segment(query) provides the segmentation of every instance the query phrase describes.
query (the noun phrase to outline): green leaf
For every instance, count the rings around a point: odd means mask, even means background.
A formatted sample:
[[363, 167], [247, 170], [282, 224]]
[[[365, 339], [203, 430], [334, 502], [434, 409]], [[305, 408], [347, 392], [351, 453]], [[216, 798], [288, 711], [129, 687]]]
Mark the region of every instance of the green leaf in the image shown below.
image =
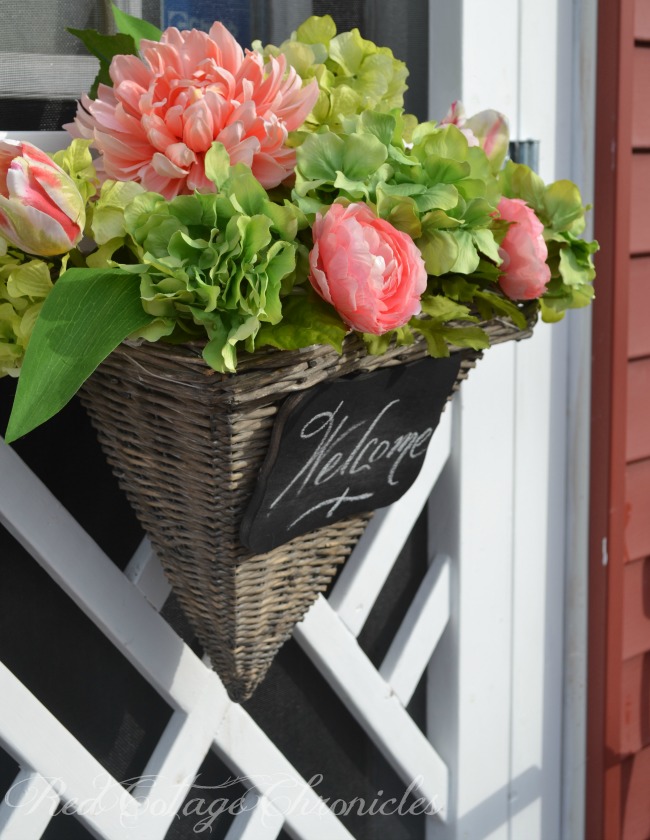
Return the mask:
[[361, 180], [367, 177], [380, 167], [387, 158], [388, 153], [385, 145], [376, 137], [372, 134], [365, 134], [361, 135], [353, 134], [346, 138], [343, 151], [342, 168], [343, 173], [351, 180]]
[[458, 243], [452, 234], [445, 231], [433, 230], [418, 240], [416, 244], [422, 253], [427, 273], [436, 276], [447, 273], [451, 270], [458, 256]]
[[581, 286], [593, 279], [594, 271], [590, 265], [581, 263], [576, 253], [570, 247], [560, 248], [559, 259], [559, 270], [563, 281], [567, 286], [577, 287]]
[[465, 306], [450, 299], [443, 295], [436, 295], [426, 294], [421, 298], [422, 311], [435, 321], [441, 323], [446, 321], [459, 319], [466, 320], [476, 320], [476, 318], [470, 315], [469, 309]]
[[[584, 210], [580, 193], [578, 188], [573, 182], [566, 180], [559, 180], [549, 185], [545, 191], [544, 202], [546, 211], [551, 227], [556, 231], [563, 231], [571, 229], [573, 233], [580, 233], [584, 228]], [[572, 230], [576, 223], [578, 229]]]
[[563, 319], [565, 315], [565, 310], [556, 310], [543, 298], [540, 299], [541, 311], [541, 316], [544, 323], [557, 323]]
[[315, 294], [312, 290], [308, 289], [307, 294], [291, 296], [283, 300], [282, 321], [276, 325], [262, 324], [255, 340], [255, 347], [268, 345], [285, 350], [291, 350], [318, 344], [327, 344], [342, 352], [342, 343], [348, 329], [332, 307]]
[[227, 183], [228, 193], [234, 206], [241, 212], [251, 216], [264, 213], [269, 200], [266, 191], [245, 164], [238, 163], [231, 170], [231, 176]]
[[91, 29], [84, 30], [72, 28], [66, 28], [69, 32], [80, 40], [92, 55], [96, 56], [102, 63], [109, 65], [114, 56], [121, 55], [137, 54], [136, 46], [133, 38], [127, 34], [106, 35]]
[[525, 329], [526, 325], [526, 319], [524, 315], [514, 303], [498, 294], [491, 292], [477, 289], [474, 294], [474, 298], [477, 309], [484, 320], [488, 320], [492, 318], [496, 315], [508, 317], [519, 329]]
[[[378, 113], [374, 111], [366, 110], [361, 115], [360, 121], [364, 130], [378, 138], [385, 147], [389, 147], [396, 127], [396, 119], [391, 115]], [[410, 163], [404, 154], [404, 158]]]
[[423, 194], [414, 196], [414, 200], [419, 211], [422, 213], [435, 209], [441, 209], [445, 211], [451, 210], [457, 206], [459, 197], [458, 192], [455, 186], [447, 184], [437, 184], [425, 190]]
[[149, 323], [153, 318], [142, 309], [138, 279], [120, 270], [88, 269], [69, 269], [57, 281], [44, 303], [26, 352], [5, 440], [11, 442], [26, 434], [50, 418], [66, 405], [82, 384], [122, 340]]
[[394, 333], [394, 331], [389, 331], [389, 332], [378, 335], [367, 333], [362, 333], [362, 338], [365, 344], [368, 354], [376, 356], [382, 355], [387, 351], [391, 344]]
[[317, 43], [329, 44], [330, 40], [336, 35], [337, 30], [334, 21], [330, 15], [312, 16], [299, 26], [296, 32], [296, 36], [297, 40], [306, 44], [319, 44]]
[[468, 231], [458, 230], [453, 233], [458, 246], [458, 253], [457, 258], [451, 270], [457, 273], [469, 275], [473, 273], [478, 267], [480, 260], [472, 235]]
[[424, 336], [426, 342], [429, 355], [435, 358], [447, 357], [450, 355], [450, 351], [442, 333], [444, 329], [440, 322], [413, 318], [409, 323], [413, 331]]
[[115, 22], [119, 32], [123, 33], [132, 37], [139, 51], [141, 39], [156, 41], [160, 41], [162, 34], [161, 30], [149, 22], [125, 13], [113, 4], [112, 9]]
[[353, 77], [358, 73], [363, 59], [367, 52], [367, 45], [370, 43], [363, 40], [357, 28], [348, 32], [341, 33], [333, 38], [330, 42], [330, 59], [337, 63], [343, 70], [346, 75]]
[[499, 174], [499, 179], [504, 196], [511, 198], [521, 198], [536, 211], [544, 207], [546, 189], [543, 180], [527, 166], [523, 164], [516, 164], [511, 161], [507, 161], [505, 166]]
[[342, 166], [344, 150], [344, 140], [332, 132], [310, 135], [297, 150], [297, 167], [304, 180], [333, 182], [336, 177], [336, 172], [342, 170]]
[[136, 43], [131, 35], [127, 34], [105, 35], [91, 29], [87, 30], [68, 28], [67, 31], [81, 40], [91, 54], [99, 59], [100, 65], [98, 73], [89, 92], [90, 99], [96, 99], [99, 84], [105, 84], [112, 87], [113, 83], [109, 73], [109, 68], [113, 57], [117, 55], [137, 55], [137, 48]]
[[467, 327], [443, 327], [441, 330], [442, 337], [451, 344], [457, 347], [464, 348], [470, 348], [476, 350], [480, 350], [488, 348], [490, 344], [489, 338], [486, 332], [481, 328], [476, 326], [471, 326]]
[[221, 190], [224, 184], [230, 176], [230, 157], [225, 147], [219, 142], [215, 140], [205, 155], [204, 163], [206, 176]]
[[500, 265], [502, 261], [497, 244], [492, 231], [488, 229], [479, 229], [470, 231], [471, 236], [478, 250], [498, 265]]

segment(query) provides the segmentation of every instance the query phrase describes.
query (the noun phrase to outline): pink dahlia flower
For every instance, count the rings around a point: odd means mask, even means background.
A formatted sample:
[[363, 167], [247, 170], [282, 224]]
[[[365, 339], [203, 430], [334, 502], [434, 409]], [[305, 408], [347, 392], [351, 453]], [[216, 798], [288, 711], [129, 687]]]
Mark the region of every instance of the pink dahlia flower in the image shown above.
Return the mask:
[[503, 273], [499, 278], [499, 284], [503, 292], [512, 300], [527, 300], [539, 298], [544, 292], [551, 277], [550, 269], [546, 262], [548, 255], [548, 251], [543, 235], [543, 225], [534, 212], [523, 200], [503, 197], [498, 204], [499, 215], [511, 224], [499, 250], [503, 262], [500, 268]]
[[9, 140], [0, 140], [0, 254], [6, 252], [6, 242], [28, 253], [41, 256], [53, 256], [69, 252], [82, 238], [85, 221], [85, 208], [84, 201], [72, 179], [41, 150], [29, 143]]
[[344, 321], [355, 330], [378, 335], [404, 325], [421, 310], [420, 298], [426, 288], [427, 274], [421, 254], [411, 238], [384, 220], [376, 217], [366, 204], [354, 203], [346, 207], [334, 203], [323, 217], [318, 213], [313, 228], [314, 247], [310, 253], [311, 283], [320, 296], [333, 305]]
[[282, 56], [265, 61], [258, 53], [244, 51], [221, 23], [215, 22], [208, 33], [196, 30], [182, 31], [169, 27], [159, 42], [141, 41], [141, 56], [122, 55], [112, 58], [110, 73], [114, 88], [100, 84], [96, 101], [83, 96], [74, 123], [67, 126], [73, 135], [92, 139], [102, 156], [100, 167], [108, 178], [137, 181], [168, 198], [196, 191], [215, 192], [215, 185], [205, 176], [204, 155], [214, 140], [224, 144], [232, 163], [245, 162], [265, 188], [275, 187], [293, 171], [296, 153], [285, 145], [288, 132], [300, 127], [319, 96], [315, 79], [303, 88], [301, 79]]

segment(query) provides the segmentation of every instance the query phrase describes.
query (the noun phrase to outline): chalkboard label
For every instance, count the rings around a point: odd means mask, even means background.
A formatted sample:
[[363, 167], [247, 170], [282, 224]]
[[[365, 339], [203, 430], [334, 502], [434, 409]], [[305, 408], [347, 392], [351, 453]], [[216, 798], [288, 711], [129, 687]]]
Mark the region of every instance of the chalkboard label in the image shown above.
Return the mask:
[[462, 354], [456, 353], [446, 359], [426, 359], [412, 363], [324, 383], [286, 401], [278, 414], [266, 459], [260, 473], [256, 490], [243, 518], [240, 534], [241, 543], [256, 553], [265, 552], [297, 536], [354, 514], [373, 510], [393, 503], [405, 493], [419, 474], [429, 443], [459, 371]]

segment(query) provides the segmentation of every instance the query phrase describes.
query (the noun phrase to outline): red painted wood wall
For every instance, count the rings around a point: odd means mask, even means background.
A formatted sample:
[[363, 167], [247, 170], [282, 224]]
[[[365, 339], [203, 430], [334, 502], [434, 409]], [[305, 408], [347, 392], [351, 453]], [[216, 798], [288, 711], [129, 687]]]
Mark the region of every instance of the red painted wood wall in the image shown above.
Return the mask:
[[650, 836], [650, 0], [599, 0], [595, 225], [601, 249], [598, 260], [598, 284], [594, 318], [591, 479], [589, 672], [586, 827], [586, 840], [648, 840]]

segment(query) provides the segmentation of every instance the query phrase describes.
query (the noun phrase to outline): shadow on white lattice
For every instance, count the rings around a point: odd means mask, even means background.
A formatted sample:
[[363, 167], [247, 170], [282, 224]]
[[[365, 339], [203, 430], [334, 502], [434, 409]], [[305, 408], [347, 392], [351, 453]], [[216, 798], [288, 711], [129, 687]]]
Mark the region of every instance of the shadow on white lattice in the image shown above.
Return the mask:
[[[170, 590], [147, 543], [142, 544], [123, 575], [5, 442], [0, 442], [0, 474], [13, 492], [0, 495], [0, 521], [175, 710], [142, 775], [154, 780], [129, 794], [8, 669], [0, 662], [0, 744], [22, 767], [11, 802], [0, 805], [0, 840], [36, 840], [44, 833], [59, 800], [87, 802], [97, 797], [97, 781], [101, 780], [103, 809], [79, 817], [93, 835], [110, 840], [162, 840], [181, 806], [208, 750], [213, 748], [230, 770], [254, 783], [255, 795], [231, 825], [227, 840], [274, 840], [283, 828], [300, 840], [354, 840], [347, 830], [239, 704], [231, 703], [217, 675], [202, 663], [158, 614]], [[443, 557], [434, 558], [379, 670], [371, 664], [356, 640], [450, 453], [451, 410], [445, 411], [418, 481], [396, 505], [378, 512], [344, 568], [328, 601], [320, 596], [293, 635], [407, 786], [417, 780], [417, 793], [445, 815], [449, 777], [444, 762], [405, 710], [449, 618], [449, 561]], [[154, 814], [146, 803], [154, 801], [167, 803], [163, 814]], [[64, 791], [51, 787], [47, 779], [63, 779]]]

